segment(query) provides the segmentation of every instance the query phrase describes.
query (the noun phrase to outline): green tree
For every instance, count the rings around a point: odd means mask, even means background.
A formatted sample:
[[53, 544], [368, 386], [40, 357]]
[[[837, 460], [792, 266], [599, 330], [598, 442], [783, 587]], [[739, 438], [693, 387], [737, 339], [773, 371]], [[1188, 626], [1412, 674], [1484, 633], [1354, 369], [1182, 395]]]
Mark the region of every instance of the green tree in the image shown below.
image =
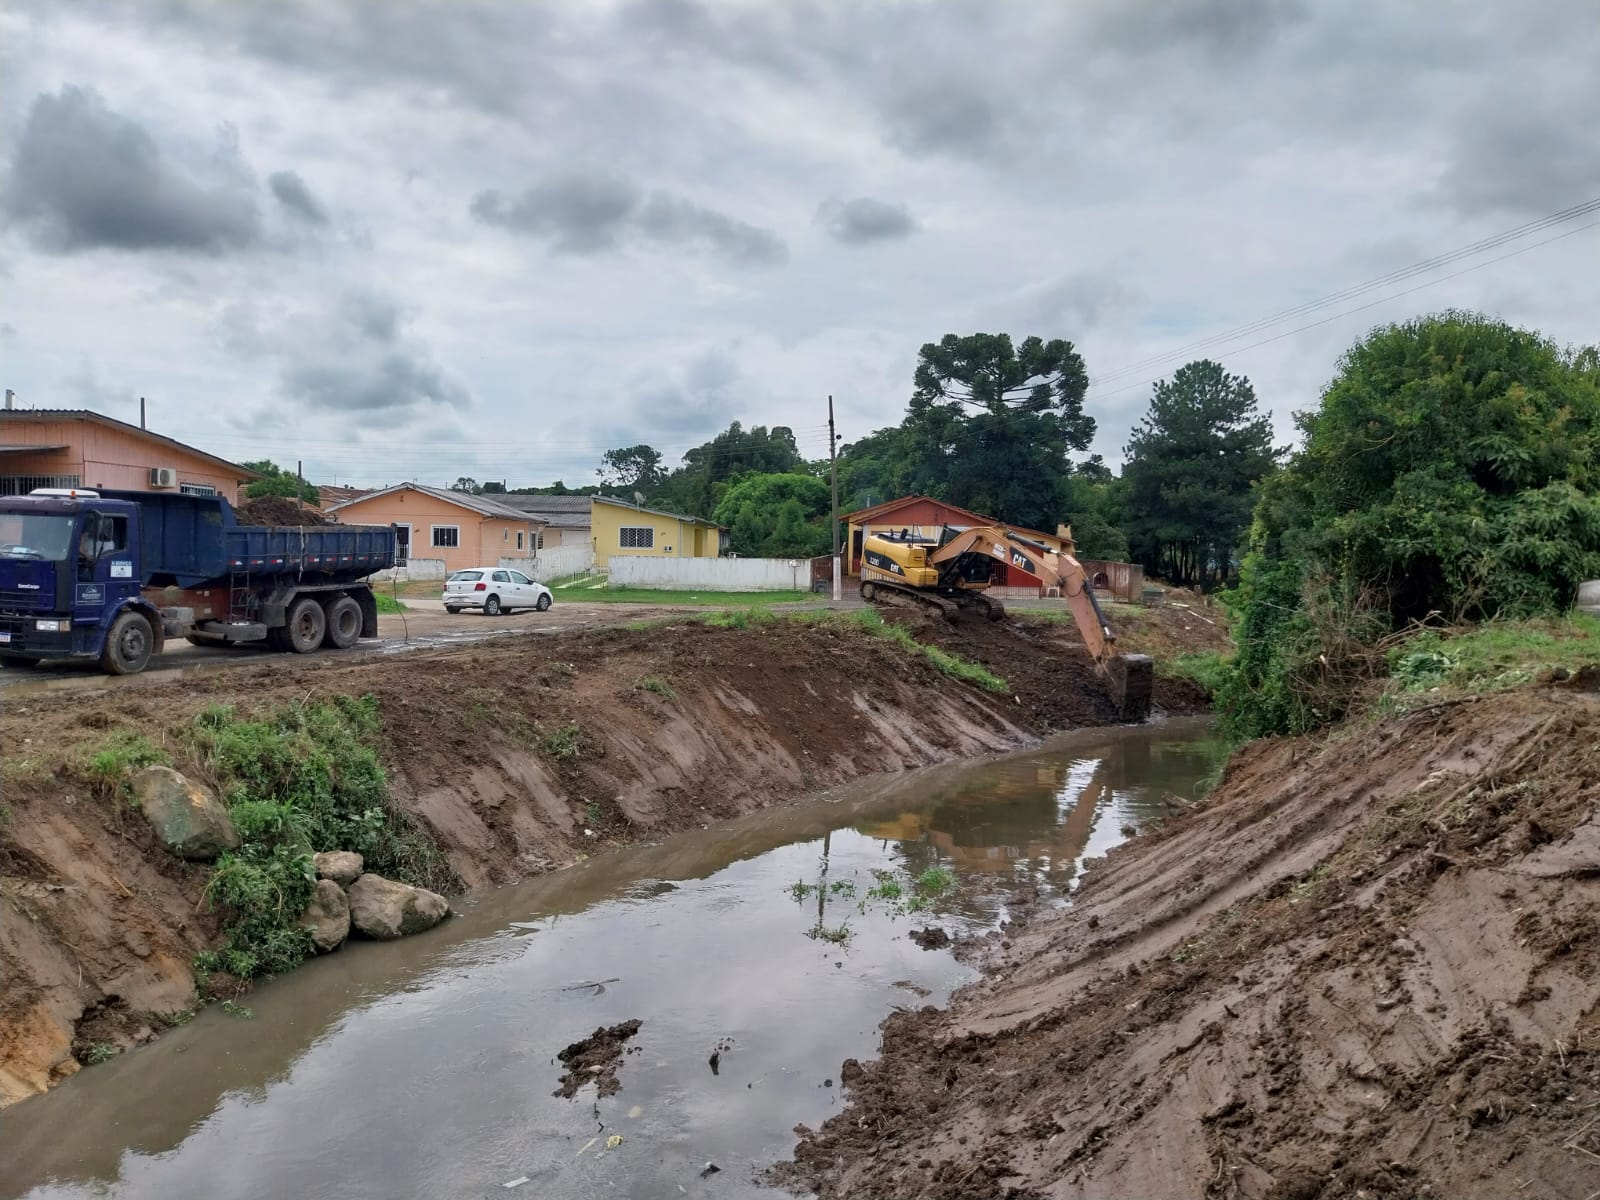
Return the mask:
[[1125, 479], [1117, 479], [1097, 454], [1078, 465], [1066, 484], [1066, 510], [1080, 559], [1130, 560], [1129, 538], [1125, 532]]
[[1081, 407], [1088, 380], [1085, 365], [1070, 341], [1029, 337], [1016, 347], [1006, 334], [977, 334], [961, 337], [952, 334], [922, 347], [914, 377], [915, 388], [902, 429], [905, 465], [900, 478], [910, 491], [922, 492], [1023, 525], [1051, 529], [1065, 513], [1065, 482], [1072, 473], [1071, 451], [1085, 451], [1093, 437], [1096, 423]]
[[747, 474], [728, 487], [710, 519], [730, 527], [730, 548], [734, 553], [750, 556], [781, 557], [809, 557], [829, 552], [832, 541], [826, 521], [832, 502], [828, 486], [816, 477], [793, 473]]
[[455, 482], [449, 485], [449, 490], [477, 494], [480, 490], [480, 486], [474, 478], [464, 476], [458, 477]]
[[247, 469], [264, 477], [247, 485], [245, 494], [248, 499], [257, 499], [274, 496], [292, 498], [314, 505], [321, 501], [316, 486], [301, 481], [296, 473], [279, 467], [270, 460], [258, 460], [241, 464]]
[[502, 495], [507, 493], [507, 489], [503, 481], [486, 481], [481, 485], [480, 494], [487, 494]]
[[783, 426], [756, 426], [746, 430], [735, 420], [726, 430], [684, 454], [681, 466], [666, 477], [652, 495], [652, 502], [669, 509], [709, 518], [734, 479], [748, 473], [804, 473], [809, 467], [800, 453], [792, 430]]
[[1299, 416], [1305, 445], [1260, 491], [1239, 591], [1239, 656], [1221, 696], [1229, 725], [1240, 735], [1302, 730], [1341, 717], [1349, 693], [1333, 685], [1370, 660], [1375, 639], [1411, 620], [1440, 614], [1448, 621], [1555, 612], [1571, 604], [1578, 583], [1600, 572], [1600, 359], [1590, 350], [1566, 353], [1539, 335], [1473, 314], [1450, 312], [1378, 329], [1345, 354], [1316, 411]]
[[1156, 383], [1148, 412], [1130, 436], [1124, 473], [1131, 551], [1147, 571], [1181, 586], [1206, 585], [1230, 575], [1250, 522], [1255, 483], [1273, 470], [1280, 453], [1273, 448], [1270, 416], [1261, 414], [1249, 379], [1229, 374], [1216, 362], [1201, 359], [1181, 367], [1172, 378]]
[[658, 487], [667, 474], [662, 467], [662, 454], [650, 445], [641, 443], [631, 446], [609, 450], [604, 454], [602, 465], [596, 472], [602, 485], [648, 495]]

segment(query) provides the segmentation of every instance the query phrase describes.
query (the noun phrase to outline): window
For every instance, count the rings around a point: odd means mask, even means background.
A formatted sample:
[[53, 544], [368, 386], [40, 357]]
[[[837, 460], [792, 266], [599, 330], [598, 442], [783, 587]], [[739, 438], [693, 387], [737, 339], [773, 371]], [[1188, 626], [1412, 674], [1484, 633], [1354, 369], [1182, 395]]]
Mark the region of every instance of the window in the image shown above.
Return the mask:
[[512, 582], [522, 585], [528, 585], [533, 582], [530, 578], [523, 574], [514, 570], [508, 572]]
[[622, 526], [620, 530], [620, 546], [625, 549], [632, 548], [654, 548], [654, 527], [634, 527]]
[[70, 489], [83, 487], [80, 476], [73, 474], [59, 475], [0, 475], [0, 496], [26, 495], [35, 489], [44, 488]]
[[524, 549], [524, 532], [518, 530], [516, 540], [516, 547], [519, 551]]
[[536, 533], [536, 549], [543, 549], [545, 542], [545, 536], [543, 532]]
[[510, 573], [504, 570], [497, 570], [492, 573], [492, 581], [498, 583], [507, 583], [511, 582]]
[[95, 514], [91, 514], [84, 519], [82, 536], [80, 542], [80, 552], [84, 558], [96, 559], [111, 554], [124, 552], [128, 549], [127, 532], [127, 518]]
[[454, 525], [436, 525], [431, 527], [432, 537], [432, 547], [437, 548], [457, 548], [459, 544], [459, 527]]
[[502, 528], [502, 539], [503, 543], [509, 541], [509, 530]]
[[483, 573], [481, 570], [467, 570], [455, 572], [448, 576], [448, 581], [472, 582], [482, 579]]
[[218, 496], [218, 491], [214, 486], [180, 481], [179, 490], [181, 494], [197, 496]]

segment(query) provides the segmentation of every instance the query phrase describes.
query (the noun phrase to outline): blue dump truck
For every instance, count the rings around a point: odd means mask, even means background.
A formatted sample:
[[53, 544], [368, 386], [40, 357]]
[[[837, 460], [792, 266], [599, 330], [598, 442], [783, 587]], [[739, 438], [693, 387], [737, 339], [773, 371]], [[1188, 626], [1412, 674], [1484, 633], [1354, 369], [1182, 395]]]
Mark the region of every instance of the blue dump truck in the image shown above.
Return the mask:
[[377, 635], [376, 601], [366, 577], [396, 564], [396, 534], [392, 528], [375, 526], [255, 527], [238, 525], [232, 506], [222, 497], [115, 491], [51, 490], [0, 499], [0, 666], [33, 665], [45, 660], [96, 662], [108, 673], [119, 675], [141, 672], [168, 638], [181, 636], [198, 645], [265, 643], [274, 649], [305, 654], [324, 646], [341, 649]]

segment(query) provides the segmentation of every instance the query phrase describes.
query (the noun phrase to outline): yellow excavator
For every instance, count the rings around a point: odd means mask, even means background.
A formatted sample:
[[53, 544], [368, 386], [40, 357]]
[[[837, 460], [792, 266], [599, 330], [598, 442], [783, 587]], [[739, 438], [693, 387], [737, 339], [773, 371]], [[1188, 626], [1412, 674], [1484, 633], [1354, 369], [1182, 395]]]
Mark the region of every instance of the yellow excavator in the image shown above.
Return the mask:
[[955, 621], [966, 610], [998, 622], [1006, 613], [1000, 598], [989, 595], [997, 563], [1007, 565], [1039, 581], [1046, 589], [1056, 589], [1067, 603], [1097, 671], [1107, 680], [1108, 688], [1123, 720], [1138, 721], [1149, 714], [1154, 664], [1148, 656], [1113, 654], [1115, 636], [1099, 607], [1085, 570], [1069, 552], [1055, 555], [999, 526], [958, 529], [945, 527], [936, 538], [909, 533], [871, 534], [862, 541], [861, 598], [876, 605], [914, 608]]

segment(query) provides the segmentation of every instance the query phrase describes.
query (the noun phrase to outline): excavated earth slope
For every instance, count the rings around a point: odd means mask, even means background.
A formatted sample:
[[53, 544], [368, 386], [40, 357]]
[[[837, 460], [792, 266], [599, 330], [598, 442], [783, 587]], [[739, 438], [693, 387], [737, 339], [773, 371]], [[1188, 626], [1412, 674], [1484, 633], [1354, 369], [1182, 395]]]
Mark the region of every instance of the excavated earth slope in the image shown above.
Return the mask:
[[1224, 783], [1205, 807], [1121, 848], [1091, 870], [1072, 908], [1040, 918], [991, 952], [985, 979], [959, 994], [949, 1009], [897, 1014], [886, 1025], [882, 1060], [845, 1066], [849, 1106], [803, 1142], [779, 1179], [829, 1197], [934, 1198], [1207, 1196], [1292, 1200], [1319, 1198], [1591, 1197], [1600, 1191], [1600, 696], [1562, 685], [1446, 705], [1328, 739], [1258, 742], [1234, 759]]
[[[181, 730], [207, 703], [233, 703], [241, 712], [339, 694], [376, 696], [387, 734], [383, 754], [396, 807], [436, 843], [466, 890], [565, 865], [606, 845], [644, 839], [775, 804], [864, 775], [1014, 748], [1049, 730], [1105, 721], [1102, 691], [1068, 626], [1041, 632], [984, 628], [984, 646], [1025, 646], [1010, 662], [1016, 695], [994, 696], [941, 675], [922, 657], [851, 625], [784, 620], [738, 629], [692, 623], [507, 640], [356, 662], [264, 656], [260, 666], [93, 695], [12, 697], [0, 719], [4, 807], [0, 811], [0, 1104], [20, 1099], [75, 1071], [87, 1046], [143, 1040], [195, 1000], [191, 957], [216, 941], [217, 920], [202, 899], [208, 869], [176, 860], [157, 847], [140, 816], [96, 788], [86, 760], [117, 732], [138, 732], [165, 746], [180, 769], [205, 780]], [[1174, 685], [1166, 703], [1182, 711], [1194, 698]], [[1049, 705], [1020, 702], [1048, 694]]]

